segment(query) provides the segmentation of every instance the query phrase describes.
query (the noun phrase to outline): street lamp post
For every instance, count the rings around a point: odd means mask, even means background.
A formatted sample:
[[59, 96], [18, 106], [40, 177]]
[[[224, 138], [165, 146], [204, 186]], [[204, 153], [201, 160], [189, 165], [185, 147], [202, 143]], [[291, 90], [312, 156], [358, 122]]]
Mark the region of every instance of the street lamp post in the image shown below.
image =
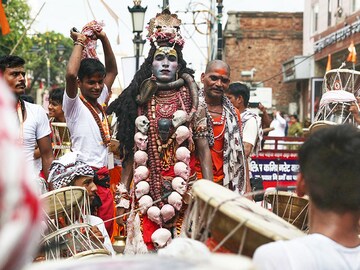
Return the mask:
[[223, 46], [222, 26], [222, 11], [223, 7], [222, 0], [217, 0], [217, 4], [218, 13], [217, 17], [218, 25], [218, 43], [217, 48], [217, 59], [222, 60]]
[[139, 68], [139, 61], [140, 55], [142, 52], [142, 47], [146, 41], [142, 39], [141, 33], [143, 32], [145, 13], [147, 9], [147, 7], [145, 7], [145, 8], [141, 6], [141, 0], [134, 0], [134, 5], [132, 8], [128, 7], [128, 9], [131, 14], [132, 18], [133, 32], [135, 35], [133, 41], [135, 48], [136, 65], [135, 68], [136, 68], [135, 73]]

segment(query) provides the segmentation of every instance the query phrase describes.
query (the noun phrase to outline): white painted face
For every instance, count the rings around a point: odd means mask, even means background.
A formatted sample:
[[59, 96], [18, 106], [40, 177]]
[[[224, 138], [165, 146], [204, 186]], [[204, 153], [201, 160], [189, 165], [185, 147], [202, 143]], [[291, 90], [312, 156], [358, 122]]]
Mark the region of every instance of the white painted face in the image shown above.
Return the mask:
[[164, 204], [162, 208], [161, 209], [161, 214], [162, 218], [165, 223], [170, 220], [175, 216], [175, 210], [173, 206], [169, 204]]
[[138, 166], [134, 171], [134, 180], [135, 184], [139, 183], [140, 181], [145, 180], [149, 177], [149, 173], [150, 173], [148, 168], [144, 166]]
[[151, 235], [151, 239], [154, 245], [155, 249], [158, 249], [166, 247], [171, 241], [171, 232], [167, 229], [163, 228], [159, 228]]
[[139, 203], [140, 211], [143, 214], [145, 214], [150, 207], [151, 207], [153, 203], [153, 200], [149, 195], [145, 195], [141, 197], [138, 202]]
[[154, 55], [151, 72], [152, 71], [158, 82], [170, 82], [175, 81], [176, 73], [178, 69], [178, 62], [177, 53], [173, 48], [169, 47], [162, 47], [156, 51]]
[[186, 123], [187, 119], [187, 113], [184, 111], [182, 110], [178, 110], [174, 112], [172, 122], [174, 128], [176, 128], [185, 123]]
[[148, 140], [148, 136], [147, 136], [140, 132], [138, 132], [134, 135], [134, 139], [135, 143], [139, 150], [146, 150], [147, 148]]
[[179, 145], [181, 145], [184, 141], [190, 137], [191, 133], [189, 129], [185, 126], [179, 126], [176, 130], [176, 140]]
[[146, 116], [142, 115], [136, 118], [135, 123], [136, 126], [139, 131], [144, 134], [147, 134], [150, 124], [150, 122]]
[[147, 211], [148, 218], [155, 223], [160, 226], [161, 224], [162, 226], [162, 221], [160, 209], [156, 206], [151, 206]]
[[187, 189], [187, 185], [184, 179], [180, 177], [174, 177], [172, 181], [172, 189], [179, 193], [180, 195], [184, 195]]
[[183, 162], [177, 162], [176, 164], [175, 162], [174, 169], [175, 175], [181, 177], [185, 180], [189, 180], [188, 179], [190, 175], [190, 169], [188, 165]]
[[175, 192], [173, 192], [169, 195], [168, 200], [169, 204], [173, 206], [177, 211], [181, 211], [180, 210], [182, 206], [182, 197], [179, 193]]
[[135, 190], [135, 195], [138, 200], [140, 197], [149, 193], [150, 187], [148, 183], [149, 182], [143, 181], [141, 181], [136, 185]]
[[139, 165], [146, 166], [148, 159], [148, 154], [145, 152], [141, 150], [137, 150], [139, 151], [136, 151], [134, 155], [134, 159], [135, 163], [139, 166]]
[[189, 165], [190, 159], [190, 151], [185, 147], [179, 147], [176, 151], [176, 157], [178, 161], [181, 161], [187, 164], [188, 165]]

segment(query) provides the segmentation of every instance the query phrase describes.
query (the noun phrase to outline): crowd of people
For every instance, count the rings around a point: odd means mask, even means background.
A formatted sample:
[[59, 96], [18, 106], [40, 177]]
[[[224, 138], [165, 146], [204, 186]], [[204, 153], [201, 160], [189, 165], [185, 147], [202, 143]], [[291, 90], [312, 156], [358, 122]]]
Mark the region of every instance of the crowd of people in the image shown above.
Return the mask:
[[[184, 42], [179, 30], [182, 21], [165, 9], [149, 22], [149, 33], [150, 49], [147, 57], [130, 84], [112, 103], [108, 104], [113, 83], [118, 73], [115, 57], [108, 39], [101, 25], [96, 22], [88, 23], [81, 33], [72, 29], [70, 35], [74, 42], [73, 50], [67, 65], [65, 89], [55, 89], [50, 92], [49, 107], [49, 118], [41, 106], [27, 102], [22, 97], [26, 88], [25, 79], [25, 61], [19, 56], [0, 56], [0, 71], [16, 100], [15, 113], [19, 123], [19, 141], [23, 146], [27, 163], [34, 163], [36, 148], [41, 162], [41, 172], [34, 169], [31, 177], [37, 184], [39, 194], [69, 186], [85, 187], [90, 198], [92, 212], [89, 221], [93, 231], [113, 255], [110, 238], [118, 233], [117, 226], [127, 226], [126, 254], [148, 253], [162, 248], [174, 238], [183, 236], [182, 224], [191, 195], [191, 184], [198, 179], [207, 179], [243, 195], [251, 191], [249, 163], [252, 155], [261, 149], [264, 129], [270, 128], [269, 136], [303, 136], [303, 131], [296, 115], [290, 115], [290, 121], [286, 121], [279, 111], [274, 110], [271, 123], [265, 107], [259, 104], [262, 117], [249, 108], [250, 91], [246, 84], [230, 81], [230, 67], [226, 62], [219, 60], [209, 61], [200, 79], [203, 86], [200, 90], [193, 77], [194, 71], [188, 67], [182, 53]], [[318, 132], [308, 139], [299, 152], [300, 168], [298, 179], [298, 195], [308, 194], [310, 198], [310, 235], [292, 241], [272, 243], [259, 248], [254, 257], [254, 263], [261, 269], [277, 269], [280, 262], [283, 269], [360, 269], [360, 246], [359, 235], [360, 201], [355, 191], [359, 189], [357, 156], [360, 152], [360, 135], [355, 128], [341, 126]], [[59, 150], [53, 150], [52, 137], [59, 137], [58, 130], [51, 130], [51, 122], [66, 123], [69, 134], [54, 141], [65, 140], [71, 142], [71, 152], [59, 154]], [[111, 139], [116, 137], [119, 143], [117, 152], [122, 162], [121, 176], [112, 177], [110, 171], [114, 169], [114, 153], [110, 151]], [[94, 43], [101, 41], [105, 59], [105, 65], [98, 60], [94, 51]], [[108, 118], [113, 113], [117, 118], [116, 130], [111, 130]], [[117, 183], [115, 191], [110, 188], [110, 182]], [[330, 255], [332, 259], [327, 261], [324, 254]], [[337, 179], [343, 179], [340, 186]]]

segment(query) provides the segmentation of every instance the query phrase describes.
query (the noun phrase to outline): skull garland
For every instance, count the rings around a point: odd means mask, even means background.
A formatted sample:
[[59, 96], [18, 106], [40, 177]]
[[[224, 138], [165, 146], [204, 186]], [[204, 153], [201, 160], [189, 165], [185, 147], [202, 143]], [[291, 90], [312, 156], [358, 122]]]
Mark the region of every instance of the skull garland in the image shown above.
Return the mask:
[[157, 206], [151, 206], [147, 211], [148, 218], [155, 223], [160, 226], [162, 225], [161, 211], [160, 210]]
[[181, 110], [177, 110], [173, 115], [172, 123], [174, 128], [176, 129], [177, 128], [181, 125], [182, 125], [187, 122], [187, 113], [185, 111]]
[[187, 185], [184, 179], [180, 177], [174, 177], [172, 181], [172, 189], [179, 193], [180, 195], [184, 195], [187, 189]]
[[146, 166], [148, 159], [148, 155], [145, 151], [139, 150], [137, 151], [136, 151], [134, 155], [134, 160], [135, 162], [138, 166], [143, 165], [141, 166]]
[[179, 161], [181, 161], [188, 165], [189, 165], [190, 159], [190, 152], [187, 148], [182, 146], [183, 147], [179, 147], [176, 151], [176, 159]]
[[176, 130], [176, 140], [179, 145], [180, 145], [186, 140], [189, 138], [190, 138], [191, 134], [190, 130], [185, 126], [179, 126]]
[[134, 135], [134, 139], [135, 143], [139, 150], [143, 150], [143, 151], [147, 149], [148, 140], [148, 136], [147, 136], [140, 132], [138, 132]]
[[151, 207], [153, 203], [153, 200], [149, 195], [145, 195], [141, 197], [138, 202], [139, 203], [140, 211], [143, 214], [145, 214], [150, 207]]
[[180, 210], [182, 206], [182, 197], [179, 193], [175, 192], [173, 192], [169, 195], [168, 200], [169, 204], [173, 206], [177, 211], [181, 211]]
[[187, 180], [189, 178], [190, 174], [190, 169], [188, 165], [186, 163], [182, 162], [176, 162], [174, 166], [174, 171], [176, 175], [182, 177], [182, 178]]
[[166, 142], [170, 136], [170, 132], [172, 128], [171, 125], [171, 120], [164, 118], [162, 118], [158, 120], [158, 126], [159, 136], [162, 142]]
[[159, 228], [151, 235], [151, 239], [154, 245], [156, 250], [166, 247], [171, 241], [171, 232], [168, 230], [163, 228]]
[[138, 200], [140, 197], [149, 193], [150, 187], [149, 183], [145, 181], [141, 181], [136, 185], [135, 190], [135, 195]]
[[149, 176], [149, 169], [145, 166], [138, 166], [134, 171], [134, 183], [136, 184], [143, 180], [146, 180]]
[[146, 116], [144, 115], [140, 115], [142, 116], [138, 116], [135, 121], [135, 125], [138, 130], [145, 135], [146, 134], [147, 134], [150, 124], [150, 122]]
[[164, 222], [165, 223], [172, 219], [175, 215], [175, 210], [173, 206], [169, 204], [167, 204], [163, 205], [163, 206], [160, 211], [161, 211], [161, 215]]

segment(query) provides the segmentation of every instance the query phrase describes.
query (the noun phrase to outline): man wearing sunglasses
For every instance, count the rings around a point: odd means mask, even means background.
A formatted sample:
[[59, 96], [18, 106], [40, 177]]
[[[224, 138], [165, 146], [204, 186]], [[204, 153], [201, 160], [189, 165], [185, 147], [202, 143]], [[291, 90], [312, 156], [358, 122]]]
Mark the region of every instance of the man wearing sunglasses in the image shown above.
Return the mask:
[[[243, 145], [240, 133], [241, 128], [240, 115], [239, 111], [234, 107], [225, 95], [225, 91], [228, 89], [230, 82], [230, 67], [224, 62], [220, 60], [213, 60], [207, 64], [205, 72], [201, 76], [201, 80], [203, 87], [199, 94], [201, 99], [205, 99], [207, 107], [207, 122], [209, 135], [208, 138], [212, 156], [214, 181], [241, 194], [250, 191], [250, 184], [245, 178], [245, 170], [246, 168]], [[198, 178], [202, 178], [200, 167], [198, 166]]]

